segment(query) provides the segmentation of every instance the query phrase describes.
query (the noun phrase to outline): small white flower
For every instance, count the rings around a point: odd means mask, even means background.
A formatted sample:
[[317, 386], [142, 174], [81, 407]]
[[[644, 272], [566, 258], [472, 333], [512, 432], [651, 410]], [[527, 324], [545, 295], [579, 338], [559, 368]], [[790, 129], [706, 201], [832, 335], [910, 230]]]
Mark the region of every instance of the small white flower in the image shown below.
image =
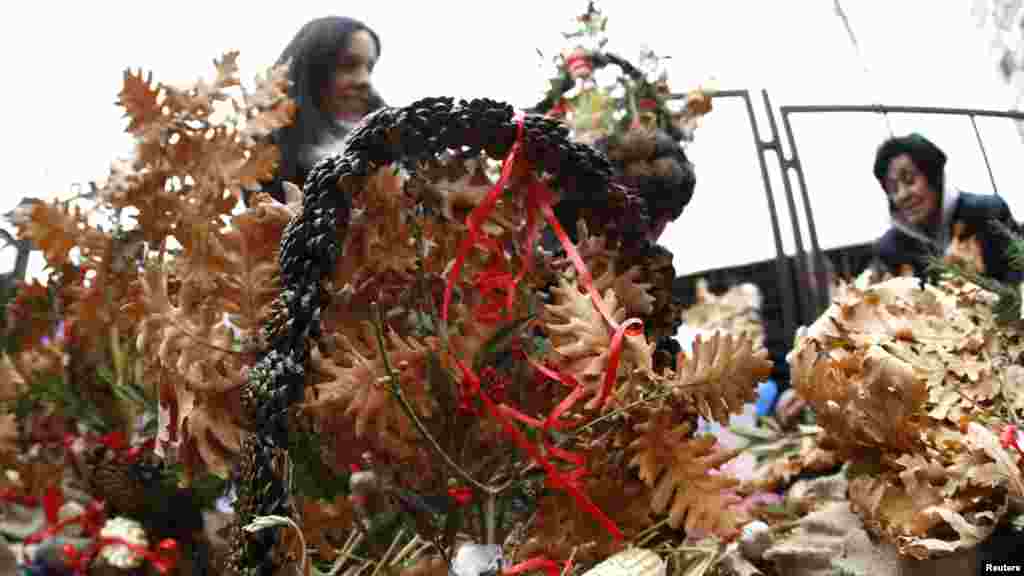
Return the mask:
[[[140, 524], [133, 520], [121, 517], [114, 517], [105, 523], [100, 533], [100, 538], [116, 538], [133, 545], [145, 548], [149, 546], [145, 532]], [[144, 561], [144, 557], [123, 544], [116, 543], [104, 546], [100, 553], [101, 558], [113, 567], [128, 569], [140, 567]]]

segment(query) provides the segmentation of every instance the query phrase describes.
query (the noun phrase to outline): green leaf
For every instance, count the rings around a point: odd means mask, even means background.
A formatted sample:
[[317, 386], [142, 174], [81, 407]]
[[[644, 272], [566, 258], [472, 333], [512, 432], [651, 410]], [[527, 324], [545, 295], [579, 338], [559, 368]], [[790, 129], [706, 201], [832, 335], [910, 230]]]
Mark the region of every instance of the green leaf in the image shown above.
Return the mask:
[[323, 462], [318, 440], [311, 434], [304, 430], [294, 429], [289, 434], [289, 455], [295, 468], [293, 479], [294, 485], [297, 492], [307, 497], [332, 501], [336, 496], [347, 494], [348, 490], [348, 474], [337, 474]]
[[208, 473], [192, 481], [191, 488], [192, 494], [196, 507], [202, 510], [213, 508], [217, 500], [227, 493], [229, 481], [214, 474]]
[[779, 439], [780, 435], [773, 431], [765, 429], [761, 429], [744, 426], [732, 426], [728, 428], [731, 433], [754, 442], [771, 442]]
[[104, 365], [97, 366], [97, 374], [100, 380], [104, 383], [112, 386], [116, 380], [114, 375], [108, 366]]
[[443, 541], [448, 549], [453, 549], [458, 531], [462, 528], [464, 515], [463, 508], [459, 506], [450, 506], [449, 511], [445, 518], [443, 533]]
[[551, 350], [551, 343], [549, 339], [543, 336], [538, 335], [533, 337], [530, 341], [531, 346], [530, 355], [533, 356], [546, 356]]
[[1024, 532], [1024, 514], [1019, 514], [1010, 518], [1009, 521], [1010, 527], [1016, 532]]
[[293, 522], [290, 518], [282, 516], [266, 516], [256, 517], [252, 522], [242, 528], [247, 532], [253, 533], [258, 532], [267, 528], [281, 526], [292, 526]]

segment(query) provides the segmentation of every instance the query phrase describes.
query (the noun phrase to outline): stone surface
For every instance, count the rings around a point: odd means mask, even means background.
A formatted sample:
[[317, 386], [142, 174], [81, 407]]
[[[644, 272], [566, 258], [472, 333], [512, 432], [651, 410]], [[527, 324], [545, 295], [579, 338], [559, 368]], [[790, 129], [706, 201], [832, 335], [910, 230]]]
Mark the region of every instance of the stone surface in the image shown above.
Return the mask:
[[793, 532], [783, 538], [765, 552], [764, 558], [774, 564], [778, 572], [790, 576], [834, 576], [839, 569], [844, 569], [854, 574], [876, 576], [899, 576], [901, 562], [897, 551], [893, 545], [874, 542], [864, 529], [860, 518], [850, 510], [849, 502], [841, 501], [829, 503], [801, 519]]

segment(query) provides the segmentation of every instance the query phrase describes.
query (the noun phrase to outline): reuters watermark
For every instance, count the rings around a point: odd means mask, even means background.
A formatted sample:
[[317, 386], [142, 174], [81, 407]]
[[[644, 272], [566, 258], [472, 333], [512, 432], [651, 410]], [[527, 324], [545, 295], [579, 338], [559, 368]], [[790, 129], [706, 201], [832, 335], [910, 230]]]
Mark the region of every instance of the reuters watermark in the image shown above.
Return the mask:
[[1024, 567], [1020, 564], [994, 563], [986, 561], [982, 567], [982, 573], [987, 574], [1001, 574], [1024, 573]]

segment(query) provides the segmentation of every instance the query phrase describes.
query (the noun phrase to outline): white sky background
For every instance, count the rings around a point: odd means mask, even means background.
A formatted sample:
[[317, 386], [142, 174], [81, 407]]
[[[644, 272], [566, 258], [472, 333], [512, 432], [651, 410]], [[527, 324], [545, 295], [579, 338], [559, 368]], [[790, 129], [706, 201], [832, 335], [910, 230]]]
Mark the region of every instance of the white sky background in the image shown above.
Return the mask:
[[[0, 51], [6, 55], [7, 87], [0, 95], [4, 119], [4, 185], [0, 197], [0, 213], [11, 209], [22, 196], [66, 196], [73, 183], [104, 178], [113, 157], [132, 150], [115, 102], [125, 67], [151, 69], [156, 80], [185, 83], [212, 72], [212, 59], [230, 49], [240, 49], [243, 81], [271, 65], [299, 27], [311, 18], [334, 13], [363, 19], [381, 35], [383, 53], [373, 81], [390, 105], [403, 105], [423, 96], [490, 97], [524, 107], [535, 102], [546, 87], [547, 71], [535, 49], [550, 55], [565, 45], [559, 33], [573, 29], [573, 17], [585, 9], [586, 1], [448, 2], [436, 3], [382, 1], [353, 3], [305, 1], [263, 10], [248, 2], [181, 1], [152, 8], [138, 2], [63, 3], [42, 0], [22, 5], [20, 16], [0, 23]], [[830, 0], [695, 2], [604, 0], [598, 4], [609, 18], [610, 49], [633, 59], [643, 44], [673, 59], [667, 64], [672, 89], [686, 91], [714, 77], [717, 88], [753, 90], [757, 112], [763, 116], [759, 89], [766, 88], [774, 104], [886, 104], [1008, 109], [1015, 96], [999, 77], [986, 33], [976, 28], [968, 0], [847, 0], [844, 5], [872, 74], [867, 77]], [[697, 168], [698, 184], [693, 202], [661, 240], [674, 252], [677, 274], [771, 258], [775, 254], [763, 187], [744, 108], [739, 100], [720, 100], [687, 151]], [[885, 230], [885, 200], [870, 171], [875, 147], [888, 135], [883, 121], [874, 114], [797, 116], [793, 121], [823, 247], [869, 241]], [[895, 132], [922, 131], [947, 151], [952, 181], [970, 192], [993, 191], [968, 119], [893, 116]], [[980, 119], [979, 124], [1000, 189], [1018, 219], [1024, 218], [1024, 180], [1018, 167], [1024, 146], [1010, 121]], [[787, 250], [794, 249], [780, 180], [773, 183]], [[0, 270], [10, 269], [13, 253], [0, 252]], [[35, 275], [42, 267], [38, 257], [30, 268]]]

